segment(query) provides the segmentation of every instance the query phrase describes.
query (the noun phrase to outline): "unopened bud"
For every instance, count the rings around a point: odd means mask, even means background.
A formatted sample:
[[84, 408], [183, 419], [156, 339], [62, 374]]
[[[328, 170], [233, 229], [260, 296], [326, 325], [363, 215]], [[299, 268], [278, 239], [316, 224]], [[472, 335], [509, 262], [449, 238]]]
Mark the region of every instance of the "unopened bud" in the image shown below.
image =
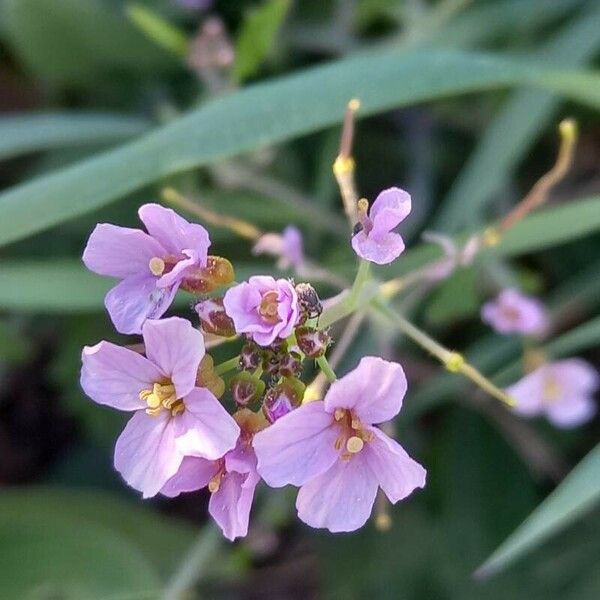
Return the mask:
[[202, 330], [207, 333], [223, 337], [231, 337], [236, 334], [234, 324], [232, 320], [226, 313], [223, 304], [223, 298], [208, 299], [196, 304], [194, 308], [199, 317]]
[[296, 328], [296, 337], [298, 346], [307, 358], [315, 359], [324, 355], [331, 341], [329, 334], [327, 332], [309, 327], [304, 326]]
[[261, 364], [262, 358], [262, 354], [255, 344], [251, 343], [247, 343], [242, 348], [240, 352], [240, 360], [239, 365], [241, 369], [249, 371], [255, 371]]
[[230, 385], [233, 397], [237, 405], [244, 407], [255, 400], [259, 399], [263, 395], [265, 388], [265, 383], [257, 377], [246, 371], [242, 371], [232, 378]]
[[197, 294], [203, 294], [211, 292], [221, 287], [231, 284], [235, 278], [235, 274], [233, 266], [230, 261], [222, 257], [216, 256], [208, 256], [206, 267], [200, 267], [187, 273], [180, 287], [189, 292]]
[[317, 293], [313, 286], [308, 283], [300, 283], [295, 286], [295, 290], [297, 294], [300, 310], [300, 322], [303, 323], [308, 319], [318, 318], [321, 314], [323, 309], [321, 302]]
[[294, 377], [299, 375], [302, 371], [302, 360], [300, 355], [296, 352], [291, 351], [279, 358], [278, 375], [282, 377]]
[[281, 382], [272, 387], [266, 392], [262, 408], [267, 419], [272, 423], [290, 412], [301, 404], [306, 387], [298, 378], [289, 377], [283, 379]]
[[196, 385], [207, 389], [213, 393], [215, 397], [219, 398], [225, 393], [225, 384], [223, 379], [214, 372], [214, 362], [212, 356], [206, 353], [201, 362], [199, 367], [196, 381]]

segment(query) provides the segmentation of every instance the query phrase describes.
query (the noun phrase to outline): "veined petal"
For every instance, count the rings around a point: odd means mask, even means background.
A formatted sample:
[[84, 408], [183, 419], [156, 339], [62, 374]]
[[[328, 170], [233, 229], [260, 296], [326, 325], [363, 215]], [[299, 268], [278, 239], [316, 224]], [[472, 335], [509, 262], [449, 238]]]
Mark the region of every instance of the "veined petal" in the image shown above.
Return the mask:
[[168, 411], [162, 411], [158, 416], [150, 416], [141, 410], [136, 412], [127, 424], [117, 441], [115, 446], [114, 465], [116, 469], [130, 486], [142, 492], [144, 498], [149, 498], [160, 492], [170, 478], [174, 476], [179, 468], [183, 459], [183, 454], [178, 451], [172, 417]]
[[210, 241], [208, 233], [205, 228], [198, 224], [190, 223], [171, 209], [157, 204], [150, 203], [140, 207], [138, 214], [151, 236], [158, 240], [171, 254], [180, 255], [182, 251], [187, 249], [196, 251], [201, 264], [205, 266]]
[[426, 479], [426, 471], [420, 464], [413, 460], [397, 442], [389, 437], [379, 429], [374, 427], [369, 430], [374, 434], [374, 438], [362, 451], [367, 464], [380, 486], [387, 496], [391, 503], [395, 503], [407, 497], [417, 488], [424, 488]]
[[109, 342], [103, 341], [91, 347], [85, 346], [82, 352], [82, 367], [80, 383], [85, 393], [97, 403], [128, 411], [145, 408], [146, 404], [139, 398], [139, 394], [142, 390], [152, 388], [153, 383], [160, 379], [161, 373], [152, 363], [143, 356], [132, 350], [118, 346]]
[[122, 334], [140, 334], [145, 321], [149, 319], [158, 319], [164, 314], [172, 302], [177, 290], [177, 285], [170, 288], [156, 288], [156, 278], [150, 274], [143, 274], [126, 278], [108, 292], [105, 299], [105, 304], [115, 328]]
[[174, 418], [177, 423], [177, 446], [180, 452], [187, 456], [196, 456], [212, 460], [222, 457], [225, 453], [234, 448], [240, 434], [240, 428], [234, 420], [210, 391], [205, 388], [194, 388], [184, 399], [185, 409], [183, 413]]
[[325, 411], [323, 403], [316, 401], [301, 406], [279, 419], [266, 429], [256, 434], [253, 443], [258, 462], [258, 471], [270, 487], [281, 487], [287, 484], [300, 485], [326, 471], [338, 459], [339, 453], [334, 447], [339, 431], [333, 423], [332, 416]]
[[371, 513], [378, 487], [378, 482], [368, 466], [361, 452], [348, 460], [337, 460], [330, 469], [303, 485], [298, 494], [296, 504], [299, 518], [311, 527], [327, 529], [332, 532], [347, 532], [356, 530], [365, 524]]
[[89, 270], [102, 275], [120, 278], [125, 278], [133, 275], [146, 274], [150, 275], [149, 262], [153, 257], [160, 257], [166, 254], [165, 250], [159, 242], [141, 230], [117, 226], [110, 224], [98, 224], [90, 236], [83, 254], [83, 262]]
[[185, 456], [176, 474], [170, 478], [160, 491], [161, 494], [170, 497], [175, 497], [182, 493], [194, 491], [206, 487], [218, 469], [218, 462], [214, 461], [210, 461], [202, 458]]
[[364, 259], [381, 265], [391, 263], [404, 251], [405, 247], [403, 240], [399, 234], [392, 232], [383, 234], [377, 239], [373, 238], [372, 235], [366, 235], [364, 231], [360, 231], [352, 237], [352, 246], [357, 255]]
[[397, 363], [387, 361], [380, 358], [367, 356], [362, 359], [356, 368], [332, 384], [325, 396], [324, 401], [325, 410], [329, 413], [334, 414], [336, 408], [344, 408], [353, 410], [360, 420], [367, 424], [380, 423], [392, 419], [401, 410], [402, 402], [407, 390], [407, 381], [402, 367]]
[[220, 482], [219, 489], [211, 495], [209, 503], [209, 512], [221, 529], [225, 537], [231, 541], [247, 535], [250, 513], [256, 486], [260, 479], [255, 471], [243, 474], [234, 471], [226, 473]]
[[201, 333], [191, 325], [188, 320], [177, 317], [171, 317], [163, 320], [149, 320], [144, 323], [142, 330], [145, 346], [146, 356], [172, 380], [179, 398], [186, 396], [195, 386], [198, 368], [205, 353], [204, 339]]

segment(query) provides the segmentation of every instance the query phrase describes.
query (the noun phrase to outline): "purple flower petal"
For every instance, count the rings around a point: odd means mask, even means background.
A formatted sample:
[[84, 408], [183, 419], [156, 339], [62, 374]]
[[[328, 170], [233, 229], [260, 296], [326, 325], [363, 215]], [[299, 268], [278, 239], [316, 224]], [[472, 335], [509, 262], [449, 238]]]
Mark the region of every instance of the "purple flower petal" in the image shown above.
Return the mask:
[[545, 308], [540, 301], [535, 298], [527, 296], [514, 289], [504, 289], [495, 300], [484, 304], [481, 313], [482, 320], [501, 334], [518, 333], [525, 335], [541, 335], [548, 329], [549, 323]]
[[513, 410], [518, 414], [529, 417], [538, 415], [543, 412], [543, 403], [545, 372], [544, 367], [542, 367], [524, 377], [519, 381], [506, 389], [506, 393], [514, 399], [516, 404]]
[[391, 263], [404, 251], [405, 247], [404, 243], [400, 235], [392, 232], [384, 234], [378, 240], [374, 239], [371, 235], [367, 236], [363, 230], [352, 237], [352, 246], [357, 255], [362, 258], [371, 262], [382, 265]]
[[185, 456], [176, 474], [170, 478], [160, 491], [161, 494], [170, 497], [178, 496], [179, 494], [194, 491], [206, 487], [217, 471], [219, 467], [218, 462], [196, 457]]
[[402, 402], [407, 390], [407, 382], [402, 368], [399, 364], [387, 361], [377, 357], [364, 357], [356, 368], [332, 384], [324, 399], [325, 410], [332, 415], [336, 408], [344, 408], [353, 410], [360, 420], [366, 424], [380, 423], [392, 419], [401, 410]]
[[426, 471], [422, 466], [411, 458], [399, 444], [377, 428], [370, 428], [375, 437], [371, 442], [366, 444], [364, 449], [365, 459], [375, 478], [391, 502], [395, 503], [407, 497], [417, 488], [424, 488], [426, 479]]
[[205, 354], [204, 340], [202, 334], [186, 320], [178, 317], [172, 317], [164, 320], [149, 320], [145, 322], [142, 329], [144, 338], [146, 355], [174, 384], [178, 398], [183, 398], [195, 387], [198, 369], [201, 361]]
[[196, 456], [212, 460], [222, 457], [225, 453], [234, 448], [240, 433], [240, 429], [236, 422], [209, 390], [202, 388], [195, 388], [184, 398], [185, 410], [174, 419], [177, 423], [177, 446], [180, 452], [187, 456]]
[[333, 423], [332, 416], [325, 412], [323, 402], [316, 401], [301, 406], [280, 419], [266, 429], [254, 435], [254, 448], [258, 461], [258, 472], [270, 487], [281, 487], [287, 484], [300, 485], [326, 471], [338, 459], [339, 451], [335, 449], [335, 443], [338, 436], [338, 429]]
[[88, 269], [98, 274], [122, 279], [134, 275], [146, 273], [150, 276], [149, 262], [152, 258], [165, 256], [167, 253], [160, 243], [144, 232], [140, 230], [116, 226], [111, 224], [98, 224], [90, 236], [83, 254], [83, 261]]
[[206, 259], [210, 241], [208, 233], [205, 228], [198, 224], [191, 224], [172, 210], [157, 204], [150, 203], [140, 207], [138, 214], [151, 236], [158, 240], [171, 254], [178, 255], [184, 250], [195, 250], [202, 265], [206, 265]]
[[218, 490], [212, 494], [209, 503], [209, 512], [222, 530], [224, 536], [231, 541], [239, 537], [247, 536], [250, 512], [254, 496], [255, 489], [260, 479], [255, 472], [244, 474], [233, 472], [228, 472], [222, 477]]
[[593, 398], [588, 396], [578, 396], [574, 395], [567, 398], [562, 402], [549, 403], [546, 408], [546, 413], [549, 421], [558, 427], [565, 428], [571, 428], [579, 426], [587, 422], [593, 418], [597, 411], [597, 407]]
[[365, 524], [371, 513], [378, 487], [377, 481], [363, 457], [360, 453], [347, 460], [336, 460], [330, 469], [303, 485], [298, 494], [296, 504], [299, 518], [311, 527], [327, 529], [332, 532], [347, 532], [356, 530]]
[[411, 196], [405, 191], [397, 187], [393, 187], [383, 191], [378, 195], [369, 212], [369, 216], [373, 223], [373, 227], [369, 235], [376, 240], [383, 239], [386, 233], [390, 232], [398, 226], [411, 212]]
[[585, 395], [586, 394], [593, 394], [600, 386], [600, 376], [597, 370], [591, 364], [586, 361], [581, 359], [574, 358], [557, 361], [546, 366], [549, 370], [551, 368], [552, 375], [560, 381], [562, 386], [565, 391], [565, 396], [572, 396], [573, 393]]
[[183, 455], [178, 451], [176, 443], [174, 421], [168, 411], [162, 411], [158, 416], [150, 416], [141, 410], [136, 412], [127, 424], [117, 441], [115, 446], [114, 465], [116, 469], [130, 486], [142, 492], [144, 498], [152, 497], [158, 493], [178, 470], [183, 459]]
[[149, 273], [130, 277], [123, 280], [108, 292], [105, 299], [105, 304], [115, 328], [122, 334], [139, 334], [145, 321], [149, 319], [158, 319], [167, 311], [177, 291], [177, 285], [170, 288], [156, 288], [156, 277]]
[[146, 407], [146, 403], [139, 399], [139, 393], [145, 389], [151, 389], [153, 384], [161, 378], [161, 374], [154, 364], [141, 355], [131, 350], [104, 341], [92, 347], [85, 347], [82, 352], [82, 358], [81, 385], [85, 393], [97, 403], [109, 406], [121, 410], [137, 410]]

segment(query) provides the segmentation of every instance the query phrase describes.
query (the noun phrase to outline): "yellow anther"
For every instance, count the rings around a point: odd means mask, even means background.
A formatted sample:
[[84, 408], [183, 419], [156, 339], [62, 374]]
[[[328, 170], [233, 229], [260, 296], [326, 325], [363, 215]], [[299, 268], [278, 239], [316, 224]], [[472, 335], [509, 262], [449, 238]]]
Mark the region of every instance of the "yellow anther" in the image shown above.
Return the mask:
[[150, 416], [158, 416], [160, 413], [162, 409], [162, 407], [157, 407], [159, 408], [148, 408], [144, 411]]
[[483, 233], [483, 241], [486, 247], [492, 247], [496, 246], [500, 243], [501, 239], [501, 234], [497, 229], [493, 227], [488, 227]]
[[361, 451], [364, 446], [364, 442], [361, 438], [356, 436], [351, 436], [346, 443], [346, 448], [351, 454], [355, 454]]
[[152, 274], [156, 276], [162, 275], [165, 269], [165, 264], [164, 260], [159, 257], [152, 257], [149, 262], [149, 268]]
[[380, 513], [376, 515], [375, 522], [375, 527], [380, 531], [389, 531], [392, 525], [392, 519], [388, 513]]
[[183, 412], [185, 409], [183, 402], [179, 402], [172, 407], [171, 411], [171, 415], [174, 416]]
[[366, 214], [368, 211], [369, 207], [369, 203], [367, 199], [366, 198], [362, 198], [358, 200], [357, 207], [359, 212], [362, 213]]
[[577, 123], [573, 118], [568, 118], [560, 122], [559, 127], [559, 133], [563, 139], [563, 143], [573, 143], [578, 135], [578, 128]]
[[357, 430], [359, 430], [361, 427], [361, 423], [359, 419], [355, 418], [353, 418], [351, 422], [351, 425], [352, 429]]
[[337, 408], [334, 413], [334, 417], [336, 421], [339, 421], [344, 418], [345, 414], [345, 409], [339, 408]]
[[222, 474], [220, 470], [210, 481], [208, 485], [208, 488], [211, 493], [214, 493], [219, 490], [220, 486], [221, 478]]
[[153, 393], [151, 393], [146, 396], [145, 400], [149, 408], [154, 409], [155, 409], [161, 406], [161, 400], [159, 396]]
[[348, 157], [338, 156], [334, 162], [332, 168], [334, 175], [343, 175], [348, 173], [352, 173], [355, 169], [355, 162], [353, 158], [349, 156]]
[[354, 98], [349, 101], [348, 105], [348, 109], [354, 112], [355, 112], [359, 109], [361, 104], [359, 99]]
[[456, 373], [460, 372], [465, 364], [465, 359], [460, 353], [456, 352], [450, 352], [444, 362], [446, 369], [451, 372]]

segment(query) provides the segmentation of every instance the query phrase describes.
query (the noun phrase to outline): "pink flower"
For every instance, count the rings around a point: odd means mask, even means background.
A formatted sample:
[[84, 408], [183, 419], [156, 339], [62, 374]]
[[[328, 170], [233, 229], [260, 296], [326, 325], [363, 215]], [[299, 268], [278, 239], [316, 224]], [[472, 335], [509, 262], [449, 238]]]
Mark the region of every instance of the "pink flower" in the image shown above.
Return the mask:
[[548, 328], [548, 317], [545, 309], [541, 302], [534, 298], [525, 295], [514, 289], [504, 289], [495, 300], [484, 304], [481, 313], [482, 320], [501, 334], [518, 333], [526, 335], [542, 335]]
[[576, 427], [590, 420], [597, 411], [593, 395], [600, 385], [600, 377], [592, 365], [581, 359], [568, 359], [546, 364], [529, 374], [506, 390], [516, 401], [515, 412], [528, 417], [544, 415], [556, 426], [566, 428]]
[[253, 253], [257, 255], [264, 254], [268, 254], [278, 258], [277, 267], [283, 270], [292, 269], [297, 272], [302, 272], [306, 262], [304, 254], [302, 234], [296, 227], [290, 225], [285, 228], [281, 235], [273, 233], [267, 233], [261, 236], [252, 249]]
[[381, 192], [373, 203], [368, 214], [365, 210], [360, 210], [359, 202], [359, 229], [352, 239], [352, 246], [357, 255], [365, 260], [379, 264], [389, 264], [403, 252], [405, 246], [401, 236], [393, 231], [408, 215], [411, 211], [411, 198], [409, 194], [400, 188], [393, 187]]
[[179, 287], [192, 269], [206, 266], [208, 248], [210, 244], [208, 233], [201, 225], [189, 223], [172, 210], [156, 204], [145, 204], [139, 210], [139, 216], [149, 233], [140, 230], [107, 224], [98, 224], [89, 239], [83, 255], [83, 260], [88, 269], [98, 274], [122, 279], [106, 296], [105, 305], [117, 330], [122, 333], [140, 333], [146, 319], [158, 319], [164, 314], [170, 305]]
[[237, 538], [247, 536], [250, 512], [255, 490], [260, 478], [256, 470], [256, 458], [252, 445], [252, 433], [243, 427], [235, 448], [221, 458], [212, 461], [201, 458], [191, 457], [184, 458], [178, 471], [162, 488], [161, 493], [167, 496], [172, 497], [208, 486], [211, 496], [209, 503], [209, 512], [221, 529], [226, 538], [232, 541]]
[[299, 318], [299, 306], [296, 292], [292, 284], [286, 279], [275, 279], [269, 276], [252, 276], [248, 281], [230, 288], [226, 293], [223, 301], [226, 313], [234, 321], [236, 332], [241, 333], [246, 333], [258, 344], [262, 346], [268, 346], [278, 338], [287, 338], [292, 332]]
[[144, 497], [153, 497], [178, 470], [185, 456], [196, 456], [208, 459], [217, 459], [234, 447], [240, 431], [238, 426], [211, 392], [204, 388], [196, 387], [198, 369], [205, 352], [202, 334], [193, 328], [188, 321], [174, 317], [168, 319], [146, 322], [143, 327], [146, 357], [132, 350], [104, 341], [92, 347], [85, 347], [82, 354], [81, 385], [86, 394], [96, 402], [121, 410], [135, 412], [116, 442], [114, 462], [115, 467], [132, 487], [142, 492]]
[[333, 532], [354, 531], [368, 520], [379, 486], [394, 504], [411, 494], [415, 488], [424, 486], [426, 473], [422, 466], [410, 458], [401, 446], [373, 425], [392, 419], [400, 410], [407, 387], [405, 375], [400, 365], [372, 357], [364, 357], [354, 371], [332, 384], [323, 401], [317, 401], [302, 405], [256, 435], [254, 445], [258, 461], [258, 471], [269, 486], [280, 487], [289, 484], [301, 486], [296, 503], [299, 518], [312, 527], [326, 528]]

